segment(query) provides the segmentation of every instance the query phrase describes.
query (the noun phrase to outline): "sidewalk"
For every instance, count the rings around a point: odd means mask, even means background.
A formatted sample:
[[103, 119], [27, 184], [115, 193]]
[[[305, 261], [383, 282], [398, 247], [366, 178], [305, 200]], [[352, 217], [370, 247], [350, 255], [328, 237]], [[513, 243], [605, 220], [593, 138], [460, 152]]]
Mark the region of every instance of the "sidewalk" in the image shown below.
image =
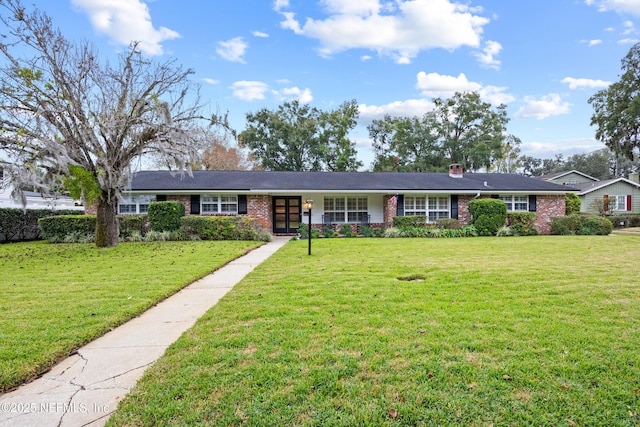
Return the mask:
[[197, 320], [247, 274], [289, 241], [290, 237], [275, 237], [272, 241], [235, 260], [213, 273], [190, 285], [146, 312], [83, 347], [38, 379], [0, 397], [0, 426], [50, 427], [63, 426], [104, 426], [110, 414], [142, 375], [145, 369], [156, 361], [181, 334], [195, 324]]

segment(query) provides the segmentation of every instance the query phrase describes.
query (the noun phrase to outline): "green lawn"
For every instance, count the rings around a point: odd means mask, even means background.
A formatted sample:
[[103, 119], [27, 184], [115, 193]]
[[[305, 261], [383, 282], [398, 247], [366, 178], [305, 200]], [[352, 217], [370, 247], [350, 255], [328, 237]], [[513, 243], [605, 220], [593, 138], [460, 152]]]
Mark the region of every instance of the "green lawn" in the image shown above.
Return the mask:
[[319, 239], [313, 242], [313, 256], [306, 256], [306, 241], [290, 242], [233, 289], [151, 367], [108, 422], [109, 426], [170, 425], [352, 425], [591, 426], [631, 426], [640, 424], [640, 280], [638, 276], [640, 237], [622, 235], [601, 237], [586, 236], [564, 237], [557, 236], [451, 239]]
[[258, 242], [182, 242], [122, 243], [115, 248], [99, 249], [91, 244], [52, 244], [37, 242], [0, 245], [0, 391], [6, 391], [45, 371], [59, 360], [84, 344], [102, 335], [114, 327], [139, 314], [193, 281], [204, 276], [259, 244]]

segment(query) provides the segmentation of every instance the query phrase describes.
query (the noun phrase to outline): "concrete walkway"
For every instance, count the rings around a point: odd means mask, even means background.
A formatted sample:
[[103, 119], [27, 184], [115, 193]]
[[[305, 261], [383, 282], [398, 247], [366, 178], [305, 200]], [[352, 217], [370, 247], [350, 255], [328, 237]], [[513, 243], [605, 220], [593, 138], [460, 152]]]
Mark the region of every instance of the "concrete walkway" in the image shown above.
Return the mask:
[[0, 426], [56, 427], [61, 426], [104, 426], [110, 414], [142, 375], [145, 369], [156, 361], [181, 334], [195, 324], [197, 320], [247, 274], [289, 241], [290, 237], [275, 237], [272, 241], [256, 249], [200, 280], [195, 282], [141, 315], [83, 347], [38, 379], [0, 397]]

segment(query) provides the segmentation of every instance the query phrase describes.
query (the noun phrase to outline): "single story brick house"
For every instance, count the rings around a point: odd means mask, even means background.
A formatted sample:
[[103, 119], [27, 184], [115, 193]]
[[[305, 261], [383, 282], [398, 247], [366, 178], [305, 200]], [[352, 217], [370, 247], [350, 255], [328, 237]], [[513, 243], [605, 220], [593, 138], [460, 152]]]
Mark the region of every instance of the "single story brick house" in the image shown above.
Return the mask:
[[448, 173], [364, 172], [289, 172], [267, 171], [193, 171], [192, 175], [167, 171], [142, 171], [134, 173], [130, 186], [125, 190], [118, 206], [118, 214], [134, 214], [145, 213], [150, 201], [179, 201], [185, 205], [187, 215], [245, 215], [257, 218], [274, 234], [296, 233], [301, 222], [308, 223], [308, 213], [303, 204], [308, 199], [313, 200], [311, 223], [313, 228], [321, 229], [325, 226], [339, 227], [346, 223], [355, 228], [362, 225], [374, 227], [391, 227], [396, 215], [425, 215], [430, 223], [440, 218], [458, 219], [463, 226], [470, 223], [469, 202], [474, 198], [489, 197], [502, 199], [507, 205], [507, 211], [528, 211], [537, 213], [537, 227], [542, 234], [549, 233], [551, 217], [565, 215], [565, 195], [574, 188], [514, 174], [464, 173], [460, 165], [452, 165]]
[[598, 206], [600, 202], [605, 200], [612, 214], [636, 214], [640, 213], [640, 179], [637, 173], [630, 174], [628, 178], [617, 178], [606, 180], [600, 180], [583, 173], [575, 170], [545, 175], [540, 178], [550, 182], [575, 187], [575, 192], [579, 197], [581, 201], [581, 212], [585, 212], [599, 214]]

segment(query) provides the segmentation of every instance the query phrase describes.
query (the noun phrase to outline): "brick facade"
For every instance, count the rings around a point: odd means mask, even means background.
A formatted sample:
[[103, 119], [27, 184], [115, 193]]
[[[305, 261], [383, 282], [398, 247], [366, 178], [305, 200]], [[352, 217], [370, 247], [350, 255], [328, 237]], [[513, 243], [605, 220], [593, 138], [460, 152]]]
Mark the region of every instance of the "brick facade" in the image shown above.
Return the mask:
[[176, 201], [182, 203], [185, 207], [185, 211], [186, 215], [190, 215], [191, 211], [191, 197], [188, 195], [168, 195], [167, 197], [167, 201]]
[[[549, 234], [551, 229], [551, 218], [555, 216], [565, 216], [565, 195], [538, 195], [536, 202], [536, 227], [541, 234]], [[247, 195], [247, 216], [258, 219], [266, 230], [272, 231], [273, 227], [272, 204], [272, 197], [268, 195]], [[372, 223], [371, 227], [377, 228], [382, 227], [388, 228], [393, 226], [393, 219], [396, 215], [397, 209], [395, 194], [388, 194], [383, 196], [383, 223]], [[458, 195], [458, 219], [461, 225], [469, 225], [471, 221], [471, 215], [469, 211], [469, 202], [476, 197], [469, 195]], [[191, 197], [187, 195], [168, 195], [166, 200], [182, 202], [185, 206], [186, 215], [190, 215], [191, 209]], [[85, 213], [95, 213], [95, 204], [86, 208]], [[312, 228], [322, 231], [323, 224], [312, 224]], [[351, 224], [351, 228], [355, 233], [359, 228], [360, 224]]]
[[[551, 228], [551, 218], [555, 216], [564, 216], [566, 204], [564, 195], [538, 195], [536, 198], [536, 227], [541, 234], [550, 234]], [[469, 211], [469, 202], [476, 197], [461, 194], [458, 198], [458, 220], [462, 226], [471, 224], [471, 215]], [[397, 210], [393, 195], [385, 195], [383, 204], [384, 208], [384, 227], [391, 227], [393, 224], [393, 219], [396, 215]]]
[[564, 216], [566, 211], [566, 199], [564, 195], [549, 195], [547, 196], [537, 196], [537, 219], [536, 226], [541, 234], [550, 234], [551, 230], [551, 218], [555, 216]]
[[257, 218], [265, 228], [270, 231], [273, 229], [272, 212], [272, 200], [271, 196], [265, 195], [247, 195], [247, 216]]

